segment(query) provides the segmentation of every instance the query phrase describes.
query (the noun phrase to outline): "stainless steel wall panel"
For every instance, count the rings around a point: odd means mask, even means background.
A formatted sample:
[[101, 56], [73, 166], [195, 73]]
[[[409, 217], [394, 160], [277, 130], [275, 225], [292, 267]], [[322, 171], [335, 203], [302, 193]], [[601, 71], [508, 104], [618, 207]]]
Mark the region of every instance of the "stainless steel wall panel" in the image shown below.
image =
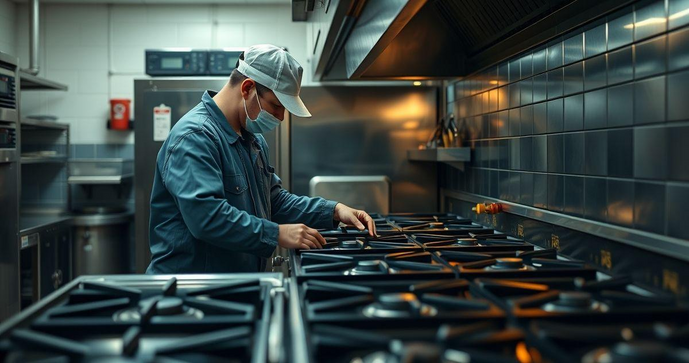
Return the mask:
[[668, 164], [669, 179], [677, 181], [689, 181], [689, 126], [682, 126], [678, 127], [669, 127], [667, 128]]
[[501, 86], [505, 85], [509, 83], [509, 63], [505, 62], [501, 63], [498, 67], [498, 71], [497, 76], [498, 85]]
[[560, 132], [563, 130], [563, 116], [564, 108], [562, 99], [558, 99], [547, 102], [547, 133]]
[[632, 80], [633, 76], [633, 47], [631, 46], [612, 52], [608, 54], [607, 64], [608, 66], [607, 75], [607, 79], [608, 85], [612, 85]]
[[533, 205], [534, 197], [533, 192], [534, 194], [534, 174], [530, 173], [521, 173], [520, 192], [520, 204]]
[[670, 0], [669, 3], [669, 28], [672, 29], [684, 25], [689, 24], [689, 17], [687, 14], [687, 10], [689, 10], [689, 0]]
[[615, 14], [608, 17], [610, 19], [608, 23], [608, 51], [613, 50], [631, 43], [633, 40], [633, 27], [629, 27], [629, 24], [634, 24], [634, 16], [632, 12], [632, 7], [627, 8], [622, 10]]
[[550, 70], [562, 66], [563, 62], [563, 45], [561, 41], [558, 41], [548, 46], [547, 53], [547, 69]]
[[684, 185], [668, 184], [666, 189], [667, 197], [667, 207], [666, 212], [668, 227], [668, 235], [682, 239], [689, 240], [689, 228], [687, 228], [686, 207], [685, 203], [689, 198], [689, 186]]
[[547, 208], [548, 196], [548, 176], [545, 174], [533, 174], [533, 191], [534, 189], [533, 203], [534, 207], [541, 208]]
[[509, 110], [509, 131], [508, 136], [519, 136], [520, 134], [521, 126], [520, 113], [520, 109], [518, 108], [514, 108]]
[[524, 80], [519, 83], [520, 95], [520, 105], [526, 105], [533, 103], [533, 78], [529, 78]]
[[509, 152], [510, 158], [510, 166], [509, 164], [511, 170], [520, 170], [520, 160], [521, 162], [520, 153], [520, 139], [515, 138], [508, 141], [510, 150]]
[[666, 198], [665, 191], [665, 185], [662, 183], [640, 182], [636, 182], [634, 188], [634, 228], [646, 231], [661, 234], [665, 233], [665, 202]]
[[490, 191], [489, 196], [496, 198], [500, 197], [499, 180], [499, 171], [495, 170], [491, 170], [490, 173]]
[[548, 135], [547, 138], [547, 172], [552, 173], [560, 173], [564, 172], [564, 143], [562, 135]]
[[645, 127], [634, 129], [634, 177], [642, 179], [667, 179], [667, 163], [668, 159], [667, 150], [666, 128], [662, 127]]
[[564, 167], [565, 173], [572, 174], [583, 174], [584, 170], [584, 133], [569, 133], [564, 135]]
[[557, 212], [562, 212], [564, 207], [564, 177], [561, 175], [547, 175], [547, 185], [548, 183], [547, 191], [548, 195], [547, 200], [548, 201], [547, 208], [549, 210]]
[[581, 217], [583, 216], [584, 204], [584, 178], [575, 176], [564, 176], [564, 212], [570, 215]]
[[510, 186], [509, 179], [510, 173], [507, 171], [499, 171], [499, 187], [500, 199], [502, 199], [506, 200], [510, 199], [509, 192], [510, 194]]
[[583, 90], [584, 75], [583, 74], [583, 62], [579, 62], [564, 67], [563, 93], [565, 96], [580, 92]]
[[532, 158], [533, 160], [532, 153], [532, 137], [523, 137], [519, 139], [520, 151], [520, 170], [528, 171], [532, 171]]
[[595, 91], [584, 93], [584, 129], [599, 129], [607, 126], [607, 101], [608, 89], [601, 89]]
[[634, 65], [635, 79], [638, 79], [661, 74], [666, 72], [666, 52], [667, 36], [663, 35], [643, 42], [635, 45], [635, 60]]
[[608, 127], [613, 127], [631, 125], [634, 123], [634, 95], [633, 84], [630, 83], [622, 85], [608, 88], [608, 103], [607, 107], [608, 123]]
[[608, 131], [608, 154], [608, 175], [615, 177], [626, 177], [628, 178], [633, 176], [633, 129], [623, 129], [617, 130], [613, 129]]
[[585, 168], [584, 173], [588, 175], [607, 176], [608, 166], [607, 164], [608, 160], [608, 144], [607, 146], [608, 138], [608, 131], [596, 131], [594, 132], [586, 132], [584, 141], [585, 145]]
[[532, 102], [539, 102], [545, 100], [547, 96], [547, 74], [543, 73], [533, 77], [532, 90]]
[[521, 78], [520, 65], [520, 61], [519, 59], [515, 59], [509, 63], [509, 69], [508, 82], [512, 83], [517, 81]]
[[514, 83], [509, 85], [508, 84], [509, 103], [509, 107], [511, 108], [518, 107], [520, 104], [520, 84], [518, 83]]
[[603, 53], [607, 50], [607, 26], [604, 22], [603, 24], [596, 26], [596, 27], [585, 32], [585, 57], [591, 57]]
[[584, 99], [583, 94], [580, 94], [564, 98], [564, 122], [563, 131], [575, 131], [583, 129], [583, 117]]
[[589, 90], [606, 86], [607, 84], [607, 54], [602, 54], [584, 61], [585, 74], [584, 78], [585, 90]]
[[547, 162], [548, 158], [547, 140], [547, 136], [543, 135], [544, 136], [537, 136], [533, 137], [532, 142], [532, 170], [536, 172], [546, 172], [548, 166]]
[[[687, 102], [689, 95], [689, 70], [679, 73], [667, 78], [668, 86], [668, 92], [667, 96], [668, 100], [668, 121], [681, 121], [689, 119], [689, 102]], [[689, 37], [687, 40], [689, 45]]]
[[547, 67], [546, 62], [546, 55], [547, 51], [546, 48], [542, 48], [533, 52], [532, 64], [533, 68], [533, 74], [538, 74], [542, 72], [546, 71]]
[[520, 112], [520, 135], [533, 135], [533, 106], [531, 105], [521, 107]]
[[524, 55], [520, 60], [520, 64], [521, 78], [525, 78], [530, 77], [533, 73], [533, 56], [530, 52], [530, 54]]
[[558, 68], [558, 69], [547, 72], [547, 78], [548, 82], [547, 87], [547, 98], [551, 99], [563, 96], [563, 68]]
[[634, 39], [637, 41], [656, 35], [667, 30], [667, 21], [658, 22], [653, 20], [660, 19], [666, 19], [665, 0], [657, 0], [647, 6], [637, 7], [635, 13], [635, 24], [643, 24], [643, 26], [634, 26]]
[[608, 179], [607, 186], [607, 193], [608, 203], [607, 214], [608, 222], [614, 224], [627, 227], [633, 227], [634, 223], [634, 182], [625, 180]]
[[520, 177], [521, 173], [517, 172], [509, 172], [509, 186], [510, 184], [509, 194], [510, 198], [508, 200], [516, 203], [520, 203], [520, 195], [521, 179]]
[[585, 193], [584, 219], [585, 218], [602, 222], [607, 222], [607, 208], [608, 204], [607, 195], [607, 180], [603, 178], [589, 178], [591, 177], [585, 179], [585, 183], [584, 187]]
[[665, 121], [665, 112], [666, 108], [665, 101], [665, 86], [666, 76], [661, 76], [653, 78], [635, 82], [634, 87], [634, 96], [635, 100], [634, 109], [634, 124], [640, 124], [655, 123]]
[[543, 134], [547, 132], [547, 103], [543, 102], [544, 103], [538, 103], [533, 106], [533, 134]]
[[583, 33], [580, 33], [568, 38], [564, 40], [564, 64], [568, 64], [576, 62], [583, 58], [583, 41], [584, 37]]

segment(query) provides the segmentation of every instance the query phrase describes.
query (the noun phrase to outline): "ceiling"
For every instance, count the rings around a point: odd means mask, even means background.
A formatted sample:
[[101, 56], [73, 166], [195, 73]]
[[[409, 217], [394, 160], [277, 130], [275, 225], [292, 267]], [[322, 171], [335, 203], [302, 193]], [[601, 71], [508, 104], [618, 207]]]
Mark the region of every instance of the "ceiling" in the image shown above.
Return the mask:
[[[208, 4], [225, 4], [229, 5], [240, 4], [289, 4], [292, 0], [40, 0], [41, 3], [82, 4], [185, 4], [189, 5]], [[11, 0], [17, 3], [27, 3], [29, 0]]]

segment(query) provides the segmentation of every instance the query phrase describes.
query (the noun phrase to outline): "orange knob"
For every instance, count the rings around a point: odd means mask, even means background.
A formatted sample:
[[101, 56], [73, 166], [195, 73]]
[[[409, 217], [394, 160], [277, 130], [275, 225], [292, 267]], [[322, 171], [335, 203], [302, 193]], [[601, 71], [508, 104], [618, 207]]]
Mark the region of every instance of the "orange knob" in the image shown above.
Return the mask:
[[478, 214], [496, 214], [502, 212], [502, 206], [499, 204], [495, 203], [487, 204], [488, 203], [483, 204], [479, 203], [480, 204], [476, 204], [476, 206], [472, 208], [472, 211], [476, 212]]

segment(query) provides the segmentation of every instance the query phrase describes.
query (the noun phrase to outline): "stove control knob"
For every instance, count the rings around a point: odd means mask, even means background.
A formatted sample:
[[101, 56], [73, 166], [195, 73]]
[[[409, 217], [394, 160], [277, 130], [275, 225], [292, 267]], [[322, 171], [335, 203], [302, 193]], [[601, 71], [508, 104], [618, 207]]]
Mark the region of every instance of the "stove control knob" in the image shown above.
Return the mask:
[[282, 256], [275, 256], [272, 261], [274, 267], [275, 266], [282, 266], [284, 262], [289, 262], [289, 258], [286, 258]]
[[58, 269], [53, 273], [51, 277], [53, 282], [53, 285], [55, 289], [59, 288], [61, 285], [63, 280], [62, 271]]

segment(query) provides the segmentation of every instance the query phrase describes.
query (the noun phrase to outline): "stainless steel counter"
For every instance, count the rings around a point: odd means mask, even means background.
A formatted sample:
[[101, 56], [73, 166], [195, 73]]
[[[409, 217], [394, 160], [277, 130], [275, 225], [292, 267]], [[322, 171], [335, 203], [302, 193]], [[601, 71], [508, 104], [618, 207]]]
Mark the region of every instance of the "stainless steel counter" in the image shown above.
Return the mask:
[[19, 221], [20, 229], [20, 236], [25, 236], [43, 229], [49, 226], [64, 223], [71, 223], [73, 219], [73, 216], [68, 214], [22, 214]]

